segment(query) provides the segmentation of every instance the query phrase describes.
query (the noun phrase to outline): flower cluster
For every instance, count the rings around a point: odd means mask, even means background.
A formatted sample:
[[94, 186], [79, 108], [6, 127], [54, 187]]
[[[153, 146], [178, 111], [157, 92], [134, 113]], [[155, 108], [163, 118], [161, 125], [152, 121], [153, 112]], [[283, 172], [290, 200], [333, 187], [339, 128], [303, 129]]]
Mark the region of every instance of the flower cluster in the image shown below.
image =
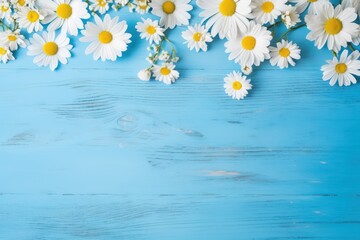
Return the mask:
[[[71, 56], [72, 46], [69, 36], [77, 36], [81, 34], [79, 41], [89, 43], [84, 53], [93, 55], [94, 60], [114, 61], [126, 51], [131, 41], [131, 34], [127, 33], [128, 27], [126, 20], [120, 21], [119, 17], [110, 17], [109, 11], [116, 11], [124, 7], [139, 14], [151, 13], [156, 19], [144, 18], [135, 25], [140, 37], [149, 43], [147, 60], [151, 65], [137, 73], [141, 80], [148, 81], [153, 78], [166, 84], [173, 84], [180, 76], [175, 64], [179, 61], [175, 46], [167, 36], [167, 32], [179, 26], [187, 26], [181, 35], [188, 48], [197, 52], [208, 50], [208, 45], [213, 43], [214, 37], [222, 40], [229, 60], [239, 64], [239, 71], [234, 71], [224, 78], [225, 92], [234, 99], [243, 99], [252, 87], [247, 75], [251, 74], [254, 68], [268, 60], [271, 65], [281, 69], [294, 66], [301, 57], [301, 50], [296, 43], [288, 39], [289, 33], [303, 27], [307, 27], [309, 31], [305, 39], [313, 42], [318, 49], [327, 48], [335, 56], [322, 67], [323, 80], [329, 81], [330, 85], [348, 86], [357, 82], [356, 77], [360, 76], [360, 53], [356, 49], [360, 42], [360, 29], [359, 24], [360, 0], [342, 0], [337, 6], [328, 0], [195, 0], [193, 5], [189, 0], [0, 0], [0, 62], [6, 63], [15, 59], [13, 53], [20, 48], [27, 48], [28, 56], [34, 56], [33, 62], [40, 66], [47, 66], [54, 71], [60, 64], [66, 64]], [[200, 8], [201, 22], [190, 25], [190, 13], [194, 6]]]

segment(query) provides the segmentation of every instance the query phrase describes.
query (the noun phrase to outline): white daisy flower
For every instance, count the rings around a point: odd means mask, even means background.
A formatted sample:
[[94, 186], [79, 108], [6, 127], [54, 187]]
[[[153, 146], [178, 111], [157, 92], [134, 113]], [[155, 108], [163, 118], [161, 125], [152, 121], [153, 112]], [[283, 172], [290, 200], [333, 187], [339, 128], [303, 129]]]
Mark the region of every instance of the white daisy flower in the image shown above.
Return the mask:
[[145, 81], [149, 81], [151, 77], [151, 70], [149, 69], [144, 69], [140, 71], [139, 71], [137, 75], [140, 80]]
[[6, 63], [10, 60], [14, 60], [15, 58], [14, 59], [12, 52], [8, 49], [9, 48], [3, 45], [0, 45], [0, 62]]
[[268, 23], [273, 24], [277, 18], [281, 15], [281, 12], [284, 8], [287, 0], [254, 0], [252, 1], [253, 9], [253, 13], [255, 21], [261, 24], [264, 24]]
[[35, 2], [35, 0], [11, 0], [11, 2], [16, 8], [20, 8], [28, 6], [33, 7]]
[[323, 7], [318, 13], [317, 15], [313, 14], [309, 14], [305, 16], [305, 21], [309, 30], [311, 31], [306, 37], [308, 40], [315, 41], [315, 45], [320, 49], [327, 43], [328, 49], [337, 52], [339, 51], [341, 47], [346, 47], [348, 42], [352, 42], [352, 37], [356, 36], [359, 30], [358, 25], [354, 22], [357, 16], [355, 12], [354, 8], [347, 8], [343, 10], [339, 4], [335, 9], [332, 5], [325, 4]]
[[237, 72], [233, 71], [233, 72], [227, 75], [224, 79], [225, 84], [224, 85], [225, 91], [228, 95], [234, 99], [240, 100], [245, 98], [248, 94], [248, 90], [252, 90], [252, 85], [250, 84], [251, 80], [246, 78], [246, 76], [244, 76], [239, 72]]
[[128, 4], [129, 2], [129, 0], [114, 0], [114, 3], [117, 4], [124, 6]]
[[0, 42], [6, 46], [8, 46], [11, 51], [14, 51], [18, 49], [18, 46], [25, 48], [27, 44], [27, 41], [24, 36], [20, 34], [20, 29], [18, 29], [14, 31], [14, 32], [10, 30], [6, 30], [5, 32], [1, 32], [0, 35]]
[[166, 84], [171, 84], [175, 82], [179, 77], [179, 72], [175, 70], [175, 65], [172, 63], [164, 63], [161, 65], [154, 65], [153, 70], [153, 76], [154, 76], [156, 80], [163, 82]]
[[206, 21], [206, 28], [209, 29], [211, 28], [211, 33], [214, 38], [218, 34], [221, 40], [226, 37], [235, 37], [241, 32], [245, 31], [250, 20], [246, 19], [251, 17], [251, 0], [197, 0], [197, 5], [205, 11], [200, 12], [200, 17], [203, 17], [202, 23]]
[[353, 53], [348, 56], [348, 51], [344, 50], [341, 55], [339, 60], [335, 57], [331, 60], [326, 61], [328, 64], [321, 67], [321, 71], [323, 71], [323, 80], [326, 81], [330, 80], [329, 85], [334, 86], [337, 81], [339, 86], [350, 86], [352, 82], [352, 84], [356, 84], [358, 82], [354, 76], [360, 76], [360, 62], [359, 58], [360, 54], [358, 51], [354, 51]]
[[241, 67], [243, 68], [241, 69], [244, 74], [249, 75], [253, 72], [253, 68], [250, 66], [243, 66], [245, 67]]
[[269, 46], [271, 59], [270, 60], [271, 65], [273, 66], [277, 65], [280, 69], [287, 68], [290, 62], [290, 65], [295, 66], [295, 63], [293, 59], [299, 60], [301, 58], [300, 55], [301, 50], [299, 48], [297, 44], [283, 40], [281, 42], [277, 42], [276, 47], [270, 47]]
[[135, 11], [141, 14], [144, 14], [149, 12], [150, 7], [147, 1], [148, 0], [135, 0], [134, 3], [136, 6]]
[[83, 42], [90, 42], [90, 45], [85, 49], [85, 54], [93, 54], [94, 61], [100, 58], [102, 61], [109, 60], [115, 61], [117, 57], [121, 57], [123, 52], [127, 50], [127, 47], [130, 42], [131, 34], [126, 33], [128, 26], [125, 21], [119, 22], [119, 17], [111, 18], [109, 14], [106, 14], [103, 21], [95, 14], [95, 23], [89, 22], [86, 24], [85, 29], [80, 32], [85, 36], [79, 39]]
[[82, 19], [86, 19], [90, 18], [90, 14], [87, 11], [87, 3], [80, 0], [57, 0], [53, 1], [47, 0], [42, 0], [38, 2], [42, 9], [46, 10], [48, 14], [47, 14], [42, 23], [47, 24], [49, 23], [48, 28], [47, 26], [48, 31], [55, 31], [60, 28], [62, 33], [68, 33], [71, 35], [78, 36], [78, 29], [83, 29], [83, 24]]
[[251, 21], [244, 32], [241, 32], [238, 37], [229, 39], [225, 44], [226, 49], [225, 52], [230, 53], [229, 60], [233, 60], [238, 63], [242, 66], [251, 66], [253, 65], [258, 66], [266, 59], [270, 58], [269, 51], [268, 47], [272, 38], [271, 32], [261, 25]]
[[321, 10], [324, 4], [331, 4], [329, 0], [289, 0], [289, 2], [296, 3], [295, 8], [296, 6], [297, 10], [300, 14], [303, 13], [309, 6], [308, 13], [311, 14], [317, 14], [319, 9], [320, 10]]
[[294, 7], [290, 5], [286, 5], [283, 10], [283, 12], [281, 16], [281, 18], [283, 22], [288, 29], [294, 26], [298, 23], [301, 22], [299, 13], [297, 11], [296, 7]]
[[30, 44], [28, 47], [28, 56], [35, 56], [33, 62], [39, 66], [49, 66], [53, 72], [58, 66], [59, 60], [63, 64], [67, 64], [68, 60], [67, 60], [71, 55], [70, 50], [72, 49], [72, 45], [69, 44], [70, 40], [65, 34], [61, 34], [56, 37], [54, 32], [48, 32], [44, 31], [41, 36], [38, 34], [34, 34], [32, 38], [30, 38]]
[[171, 56], [167, 51], [163, 50], [160, 54], [158, 58], [158, 60], [163, 61], [167, 61], [169, 60]]
[[9, 3], [6, 1], [0, 1], [0, 19], [6, 19], [7, 21], [11, 19], [11, 9]]
[[111, 0], [90, 0], [91, 4], [92, 3], [89, 7], [90, 10], [95, 12], [97, 11], [101, 14], [105, 14], [109, 9], [109, 4], [113, 1]]
[[195, 24], [194, 26], [189, 26], [187, 30], [182, 32], [182, 37], [186, 40], [185, 43], [187, 43], [188, 48], [191, 50], [195, 49], [198, 53], [202, 49], [205, 53], [207, 50], [207, 44], [208, 42], [212, 42], [213, 40], [210, 33], [209, 34], [206, 28], [206, 27], [199, 24]]
[[157, 20], [153, 21], [150, 19], [142, 19], [143, 22], [138, 22], [136, 26], [135, 27], [140, 34], [141, 39], [143, 39], [145, 38], [151, 45], [154, 41], [154, 43], [159, 44], [159, 43], [161, 40], [162, 36], [164, 36], [164, 31], [166, 30], [159, 26], [159, 25]]
[[343, 7], [344, 8], [352, 7], [355, 8], [356, 11], [358, 15], [359, 18], [360, 16], [360, 1], [358, 0], [342, 0], [341, 4]]
[[152, 9], [153, 14], [160, 17], [160, 25], [168, 28], [172, 29], [176, 26], [187, 25], [189, 24], [189, 20], [191, 16], [188, 12], [194, 8], [189, 4], [191, 0], [157, 0], [152, 2], [148, 4]]
[[44, 19], [45, 14], [42, 10], [40, 11], [34, 8], [22, 7], [24, 8], [19, 9], [19, 11], [13, 16], [16, 18], [20, 28], [26, 28], [28, 32], [29, 33], [41, 31], [43, 27], [40, 23], [40, 21]]

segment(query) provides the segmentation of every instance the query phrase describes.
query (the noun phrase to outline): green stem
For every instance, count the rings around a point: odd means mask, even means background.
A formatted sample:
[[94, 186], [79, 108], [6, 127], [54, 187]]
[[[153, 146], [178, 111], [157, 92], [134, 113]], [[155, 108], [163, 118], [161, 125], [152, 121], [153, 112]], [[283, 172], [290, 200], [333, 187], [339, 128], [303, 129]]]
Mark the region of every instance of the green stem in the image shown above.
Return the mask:
[[281, 23], [283, 22], [281, 21], [277, 21], [279, 22], [275, 22], [275, 23], [268, 26], [267, 28], [268, 30], [272, 28]]
[[333, 56], [337, 58], [337, 53], [333, 50], [331, 50], [331, 51], [333, 55]]
[[290, 28], [283, 34], [281, 35], [277, 41], [281, 40], [282, 39], [286, 36], [287, 36], [288, 32], [289, 34], [290, 32], [303, 27], [307, 25], [305, 24], [300, 24], [300, 25]]
[[352, 52], [356, 51], [356, 50], [350, 42], [349, 41], [348, 46]]

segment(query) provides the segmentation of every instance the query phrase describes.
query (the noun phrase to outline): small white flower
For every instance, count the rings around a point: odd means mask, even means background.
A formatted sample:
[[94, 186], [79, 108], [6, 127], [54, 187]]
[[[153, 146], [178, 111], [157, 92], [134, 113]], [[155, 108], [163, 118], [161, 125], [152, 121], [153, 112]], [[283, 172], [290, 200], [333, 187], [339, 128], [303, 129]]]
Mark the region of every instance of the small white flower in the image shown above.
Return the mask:
[[175, 82], [179, 77], [179, 72], [175, 70], [175, 65], [172, 63], [165, 63], [161, 65], [154, 65], [153, 70], [153, 76], [154, 76], [156, 80], [163, 82], [166, 84], [171, 84]]
[[114, 0], [115, 4], [120, 4], [118, 5], [124, 6], [128, 4], [129, 2], [129, 0], [115, 0], [115, 2]]
[[343, 10], [342, 9], [341, 5], [339, 5], [335, 8], [329, 4], [324, 4], [320, 11], [320, 8], [317, 15], [313, 14], [309, 14], [305, 16], [305, 20], [307, 24], [308, 29], [311, 31], [306, 37], [308, 40], [315, 41], [315, 45], [320, 49], [327, 43], [328, 49], [337, 52], [339, 51], [341, 47], [346, 47], [348, 42], [351, 42], [353, 37], [354, 37], [358, 34], [359, 30], [358, 24], [354, 22], [357, 17], [357, 15], [354, 8], [347, 8]]
[[191, 50], [195, 49], [198, 53], [202, 49], [205, 53], [207, 50], [207, 44], [208, 42], [212, 42], [213, 40], [210, 33], [208, 33], [207, 29], [203, 26], [199, 24], [195, 24], [194, 26], [189, 26], [187, 30], [183, 32], [182, 33], [182, 37], [186, 40], [185, 42], [190, 50]]
[[71, 35], [78, 36], [78, 29], [83, 29], [83, 24], [82, 20], [90, 18], [90, 15], [87, 11], [87, 4], [81, 0], [58, 0], [54, 1], [46, 0], [38, 0], [39, 6], [47, 12], [47, 14], [42, 22], [42, 23], [47, 24], [49, 23], [48, 28], [47, 26], [48, 31], [55, 31], [60, 28], [62, 33], [68, 33]]
[[125, 32], [128, 27], [125, 20], [120, 22], [118, 17], [111, 18], [109, 14], [106, 14], [103, 21], [96, 15], [94, 18], [96, 23], [88, 22], [85, 27], [85, 29], [80, 32], [85, 36], [80, 38], [80, 42], [90, 42], [90, 45], [86, 48], [85, 52], [86, 56], [93, 53], [94, 60], [101, 58], [102, 61], [109, 60], [115, 61], [117, 58], [122, 56], [122, 52], [126, 51], [129, 43], [130, 43], [131, 34]]
[[245, 98], [248, 94], [248, 90], [252, 90], [252, 85], [250, 84], [251, 80], [246, 78], [246, 76], [244, 76], [239, 72], [237, 72], [233, 71], [233, 72], [227, 75], [224, 79], [225, 84], [224, 85], [225, 91], [228, 95], [234, 99], [240, 100]]
[[281, 42], [277, 42], [276, 47], [270, 47], [269, 46], [271, 59], [270, 60], [271, 65], [273, 66], [277, 65], [280, 69], [287, 68], [290, 62], [290, 65], [295, 66], [295, 63], [293, 59], [297, 60], [301, 58], [300, 55], [301, 50], [299, 48], [297, 44], [283, 40]]
[[189, 4], [191, 0], [157, 0], [151, 2], [149, 4], [152, 9], [153, 14], [160, 17], [160, 25], [168, 28], [172, 29], [176, 26], [187, 25], [189, 24], [189, 20], [191, 16], [188, 12], [194, 8]]
[[90, 0], [91, 4], [92, 3], [89, 7], [89, 9], [96, 12], [97, 11], [101, 14], [105, 14], [109, 9], [109, 4], [113, 1], [111, 0]]
[[264, 24], [268, 23], [273, 24], [277, 18], [281, 15], [281, 12], [285, 6], [285, 4], [287, 0], [253, 0], [252, 3], [254, 9], [253, 10], [253, 14], [257, 23]]
[[3, 0], [1, 1], [0, 2], [0, 19], [4, 19], [8, 21], [11, 20], [11, 8], [8, 2]]
[[29, 33], [41, 31], [43, 27], [40, 23], [40, 21], [44, 19], [45, 13], [44, 11], [40, 11], [34, 8], [24, 7], [17, 12], [14, 16], [16, 18], [20, 28], [26, 28], [28, 32]]
[[144, 69], [140, 71], [139, 71], [137, 75], [140, 80], [145, 81], [149, 81], [151, 77], [151, 70], [149, 69]]
[[320, 71], [323, 71], [323, 80], [326, 81], [330, 80], [329, 85], [334, 86], [337, 81], [339, 86], [350, 86], [352, 82], [352, 84], [356, 84], [358, 82], [354, 76], [360, 76], [360, 62], [359, 58], [360, 54], [358, 51], [354, 51], [353, 53], [348, 56], [348, 51], [344, 50], [341, 55], [339, 60], [335, 57], [331, 60], [326, 61], [328, 64], [322, 66]]
[[242, 72], [247, 75], [249, 75], [253, 72], [253, 68], [250, 66], [246, 66], [242, 67]]
[[149, 41], [150, 44], [154, 43], [159, 44], [159, 43], [161, 40], [162, 36], [164, 36], [164, 31], [166, 30], [159, 26], [159, 25], [157, 20], [153, 21], [150, 19], [145, 19], [147, 20], [142, 19], [143, 22], [138, 22], [136, 26], [135, 27], [140, 34], [141, 39], [145, 39], [144, 38]]
[[144, 14], [149, 12], [150, 7], [147, 1], [148, 0], [135, 0], [134, 2], [136, 6], [136, 9], [135, 7], [136, 12], [141, 13], [139, 14]]
[[[317, 14], [319, 10], [321, 10], [324, 4], [330, 4], [329, 0], [289, 0], [289, 2], [296, 3], [295, 8], [296, 6], [297, 10], [300, 14], [303, 13], [309, 6], [308, 13], [311, 14]], [[358, 0], [354, 0], [356, 1]]]
[[20, 8], [28, 6], [29, 7], [33, 7], [35, 2], [35, 0], [11, 0], [11, 2], [15, 7], [19, 9]]
[[168, 61], [170, 59], [170, 55], [167, 51], [163, 50], [159, 56], [159, 60], [162, 61]]
[[0, 62], [2, 62], [6, 64], [9, 60], [13, 60], [16, 58], [14, 58], [12, 53], [8, 48], [8, 47], [1, 45], [0, 46]]
[[61, 34], [56, 37], [54, 32], [48, 32], [44, 31], [42, 34], [42, 38], [39, 34], [34, 34], [32, 38], [30, 38], [30, 44], [28, 47], [28, 56], [35, 56], [33, 62], [39, 66], [50, 66], [50, 68], [53, 72], [58, 66], [59, 60], [63, 64], [67, 64], [68, 60], [67, 60], [71, 55], [70, 50], [72, 49], [72, 45], [69, 44], [70, 40], [65, 34]]
[[176, 63], [180, 60], [179, 57], [174, 57], [170, 60], [174, 63]]
[[290, 28], [294, 26], [298, 23], [301, 22], [299, 13], [297, 12], [296, 7], [290, 6], [292, 5], [287, 5], [284, 9], [282, 14], [281, 17], [283, 22], [287, 28]]
[[6, 30], [5, 32], [1, 32], [0, 35], [0, 41], [3, 45], [8, 46], [11, 51], [13, 51], [17, 50], [19, 46], [23, 48], [25, 48], [27, 44], [27, 41], [24, 36], [20, 34], [20, 29], [18, 29], [14, 31], [14, 32], [10, 30]]

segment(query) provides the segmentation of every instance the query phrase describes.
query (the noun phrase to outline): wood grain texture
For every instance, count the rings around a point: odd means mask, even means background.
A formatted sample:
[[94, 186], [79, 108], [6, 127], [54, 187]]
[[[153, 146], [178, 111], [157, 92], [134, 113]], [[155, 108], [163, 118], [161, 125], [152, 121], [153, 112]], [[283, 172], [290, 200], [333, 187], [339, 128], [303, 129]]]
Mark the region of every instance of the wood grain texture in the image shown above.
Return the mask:
[[[87, 46], [72, 39], [75, 49], [69, 65], [63, 66], [56, 73], [34, 66], [22, 50], [18, 55], [19, 60], [0, 67], [1, 84], [0, 99], [0, 239], [191, 239], [360, 239], [359, 141], [360, 103], [359, 85], [347, 88], [331, 87], [321, 80], [320, 67], [332, 54], [324, 50], [318, 51], [304, 37], [308, 30], [304, 29], [289, 35], [302, 47], [302, 58], [297, 67], [281, 71], [264, 63], [251, 77], [254, 88], [244, 101], [233, 101], [223, 93], [223, 76], [239, 67], [227, 60], [222, 41], [216, 39], [209, 52], [197, 54], [188, 51], [179, 36], [184, 27], [179, 28], [169, 35], [176, 42], [182, 61], [178, 64], [182, 77], [175, 85], [169, 87], [157, 82], [143, 82], [136, 79], [136, 72], [146, 66], [146, 44], [138, 38], [133, 27], [140, 17], [120, 11], [121, 18], [128, 19], [133, 42], [123, 58], [115, 62], [94, 62], [82, 53]], [[194, 16], [193, 23], [200, 20]], [[196, 8], [193, 15], [199, 12]]]

